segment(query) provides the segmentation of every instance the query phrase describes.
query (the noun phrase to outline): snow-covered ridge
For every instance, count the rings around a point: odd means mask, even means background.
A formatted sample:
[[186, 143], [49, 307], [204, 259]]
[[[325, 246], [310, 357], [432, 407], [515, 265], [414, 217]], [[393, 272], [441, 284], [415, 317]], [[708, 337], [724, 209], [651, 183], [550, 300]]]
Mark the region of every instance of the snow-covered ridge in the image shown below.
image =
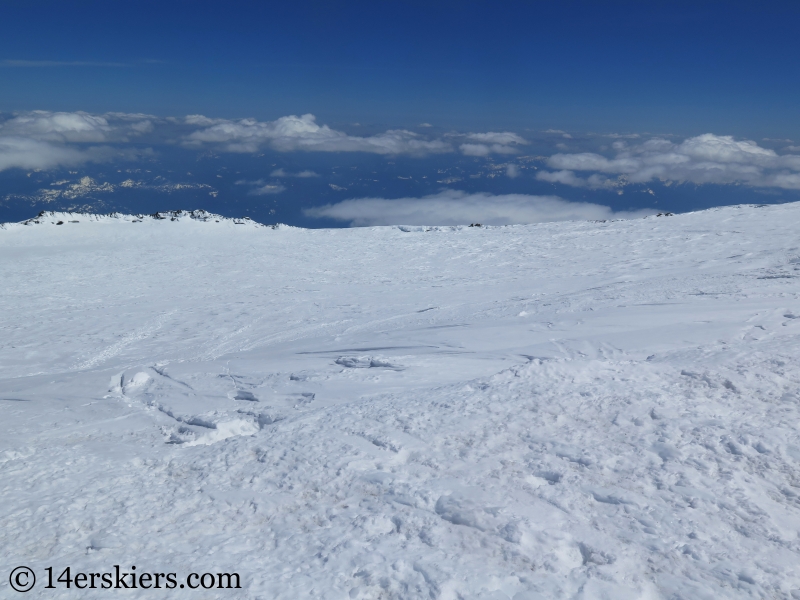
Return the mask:
[[248, 217], [234, 218], [226, 217], [203, 210], [177, 210], [157, 212], [152, 214], [127, 214], [115, 212], [107, 214], [73, 212], [41, 211], [37, 216], [18, 223], [0, 223], [0, 229], [8, 229], [15, 226], [50, 225], [66, 225], [93, 222], [123, 222], [134, 223], [168, 221], [170, 222], [193, 221], [211, 223], [226, 223], [261, 228], [268, 227], [274, 229], [287, 226], [281, 224], [273, 225], [264, 225], [253, 220]]
[[[275, 224], [263, 224], [253, 220], [249, 217], [226, 217], [200, 209], [196, 210], [184, 210], [162, 211], [150, 214], [133, 214], [114, 212], [106, 214], [62, 211], [42, 211], [34, 217], [20, 222], [12, 222], [0, 223], [0, 230], [5, 230], [18, 226], [45, 225], [64, 225], [93, 222], [112, 223], [116, 222], [133, 223], [168, 221], [172, 222], [189, 221], [243, 225], [259, 228], [300, 230], [304, 228], [279, 223]], [[431, 232], [450, 232], [473, 228], [489, 229], [526, 226], [527, 225], [487, 225], [479, 223], [460, 225], [443, 225], [413, 226], [400, 224], [389, 226], [377, 226], [369, 228], [382, 228], [395, 229], [408, 233]], [[643, 218], [652, 218], [666, 216], [673, 216], [673, 213], [666, 212]], [[585, 222], [604, 223], [608, 220], [591, 220]], [[624, 219], [612, 219], [615, 221]]]

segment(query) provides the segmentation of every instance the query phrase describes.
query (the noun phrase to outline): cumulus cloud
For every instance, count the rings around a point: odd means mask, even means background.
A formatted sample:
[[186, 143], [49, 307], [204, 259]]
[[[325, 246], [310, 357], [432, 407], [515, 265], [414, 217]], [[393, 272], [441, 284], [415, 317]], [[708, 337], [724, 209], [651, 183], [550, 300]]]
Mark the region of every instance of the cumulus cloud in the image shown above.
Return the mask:
[[106, 118], [81, 112], [69, 113], [59, 112], [33, 111], [18, 115], [2, 124], [0, 128], [0, 135], [21, 136], [41, 140], [60, 142], [104, 142], [112, 130]]
[[[201, 115], [196, 114], [194, 115], [188, 115], [184, 118], [184, 122], [189, 125], [195, 125], [203, 127], [210, 127], [215, 125], [222, 124], [228, 122], [227, 120], [223, 119], [214, 119]], [[179, 119], [172, 118], [176, 121]]]
[[[216, 151], [254, 153], [269, 148], [276, 151], [363, 152], [390, 156], [397, 155], [425, 156], [430, 154], [455, 152], [458, 147], [465, 155], [486, 156], [493, 154], [514, 154], [528, 141], [513, 132], [456, 133], [437, 138], [402, 129], [393, 129], [370, 136], [351, 135], [317, 123], [313, 114], [283, 116], [271, 122], [248, 119], [231, 120], [195, 115], [161, 118], [145, 114], [111, 112], [99, 115], [79, 111], [71, 112], [29, 111], [0, 122], [0, 137], [13, 137], [52, 143], [53, 147], [40, 146], [46, 152], [39, 168], [64, 164], [77, 164], [82, 155], [85, 161], [90, 159], [81, 145], [102, 143], [123, 144], [133, 140], [140, 141], [172, 142], [176, 139], [189, 148], [211, 147]], [[274, 176], [281, 177], [315, 177], [311, 170]], [[55, 156], [69, 157], [73, 162], [52, 162]], [[31, 160], [17, 161], [18, 164], [31, 164]]]
[[300, 116], [290, 115], [273, 121], [263, 122], [252, 119], [231, 120], [211, 119], [197, 115], [187, 117], [186, 123], [203, 127], [186, 137], [185, 144], [191, 147], [206, 144], [214, 144], [229, 152], [256, 152], [261, 148], [267, 146], [279, 151], [299, 150], [337, 152], [364, 152], [390, 155], [401, 154], [420, 155], [453, 151], [451, 145], [441, 140], [428, 140], [416, 133], [405, 130], [389, 130], [383, 133], [368, 137], [352, 136], [317, 123], [314, 115], [307, 114]]
[[453, 190], [446, 190], [439, 193], [419, 198], [404, 198], [396, 199], [370, 198], [350, 199], [338, 203], [304, 210], [306, 215], [317, 218], [327, 218], [348, 222], [352, 226], [397, 225], [456, 225], [477, 223], [497, 225], [557, 221], [620, 218], [640, 216], [652, 213], [648, 211], [616, 213], [606, 206], [582, 202], [570, 202], [556, 196], [539, 196], [519, 194], [494, 195], [486, 193], [469, 193]]
[[[143, 141], [179, 141], [188, 147], [209, 147], [213, 150], [232, 152], [257, 152], [267, 148], [277, 151], [362, 152], [389, 156], [400, 155], [425, 156], [430, 154], [460, 151], [463, 155], [481, 157], [518, 154], [529, 142], [514, 132], [450, 133], [438, 138], [400, 129], [390, 130], [370, 136], [354, 136], [317, 123], [314, 115], [287, 116], [271, 121], [216, 119], [197, 114], [179, 118], [162, 118], [140, 113], [105, 113], [28, 111], [0, 120], [0, 170], [12, 168], [41, 169], [76, 166], [89, 162], [136, 158]], [[538, 180], [589, 189], [617, 189], [632, 183], [645, 183], [655, 180], [701, 184], [739, 184], [757, 187], [800, 189], [800, 146], [787, 146], [779, 153], [752, 141], [711, 134], [706, 134], [679, 141], [670, 136], [645, 139], [630, 135], [609, 134], [613, 141], [608, 152], [570, 152], [566, 148], [546, 159], [547, 169], [538, 170]], [[275, 169], [272, 178], [310, 178], [318, 175], [308, 170], [296, 172]], [[259, 193], [276, 193], [281, 186], [263, 182]], [[513, 165], [505, 171], [510, 178], [519, 175], [519, 168]], [[560, 130], [547, 130], [550, 134], [569, 135]], [[125, 145], [137, 140], [137, 146]]]
[[458, 137], [468, 140], [459, 145], [459, 149], [464, 155], [471, 156], [485, 157], [491, 154], [516, 154], [519, 150], [519, 146], [528, 144], [527, 140], [516, 134], [509, 132], [488, 132], [484, 133], [450, 134], [450, 137]]
[[155, 116], [138, 113], [108, 113], [101, 115], [93, 115], [82, 111], [74, 112], [30, 111], [16, 114], [11, 118], [0, 124], [0, 136], [19, 136], [38, 140], [62, 143], [126, 142], [129, 135], [139, 135], [154, 131]]
[[521, 144], [523, 145], [528, 143], [525, 139], [516, 134], [509, 132], [487, 132], [485, 133], [471, 133], [464, 136], [468, 139], [484, 143], [508, 145], [511, 144]]
[[75, 166], [89, 162], [103, 162], [117, 158], [128, 159], [135, 158], [141, 151], [104, 145], [98, 146], [89, 144], [127, 142], [129, 135], [141, 135], [153, 131], [154, 125], [149, 115], [117, 113], [94, 115], [83, 112], [65, 112], [32, 111], [16, 114], [0, 124], [0, 171], [11, 168], [44, 169]]
[[[776, 187], [800, 190], [800, 155], [779, 155], [773, 150], [764, 148], [750, 140], [737, 140], [730, 136], [704, 134], [676, 143], [663, 138], [655, 138], [636, 145], [629, 145], [625, 142], [615, 142], [616, 156], [608, 157], [595, 153], [561, 153], [551, 156], [546, 164], [557, 171], [544, 171], [537, 174], [537, 179], [581, 187], [597, 188], [618, 186], [628, 183], [644, 183], [655, 179], [663, 181], [722, 184], [737, 183], [759, 187]], [[574, 171], [595, 172], [587, 178], [578, 177]], [[617, 175], [616, 182], [600, 174]]]
[[131, 124], [130, 128], [135, 135], [139, 135], [149, 133], [154, 130], [154, 126], [152, 121], [148, 120], [143, 120]]
[[509, 164], [506, 168], [506, 175], [510, 178], [515, 178], [519, 176], [520, 174], [519, 168], [517, 165], [513, 164]]

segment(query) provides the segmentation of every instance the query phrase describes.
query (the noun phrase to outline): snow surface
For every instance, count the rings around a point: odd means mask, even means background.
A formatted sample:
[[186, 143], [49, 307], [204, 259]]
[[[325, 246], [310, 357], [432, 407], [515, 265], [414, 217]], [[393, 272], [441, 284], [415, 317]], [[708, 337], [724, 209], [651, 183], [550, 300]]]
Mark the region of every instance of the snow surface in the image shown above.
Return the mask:
[[202, 213], [104, 217], [53, 213], [0, 229], [0, 588], [10, 598], [6, 575], [17, 565], [80, 571], [110, 571], [116, 563], [151, 572], [239, 572], [243, 588], [237, 591], [46, 591], [41, 583], [25, 597], [225, 598], [466, 599], [799, 598], [800, 577], [800, 203], [766, 207], [742, 206], [660, 218], [500, 227], [386, 227], [327, 230], [270, 228]]

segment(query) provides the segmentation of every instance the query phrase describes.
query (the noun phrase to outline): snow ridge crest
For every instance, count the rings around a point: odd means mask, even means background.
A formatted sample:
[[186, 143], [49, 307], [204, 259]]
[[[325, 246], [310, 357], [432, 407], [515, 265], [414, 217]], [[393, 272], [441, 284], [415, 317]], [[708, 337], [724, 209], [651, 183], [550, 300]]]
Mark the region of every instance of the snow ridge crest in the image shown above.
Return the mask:
[[51, 211], [42, 211], [35, 217], [16, 223], [0, 223], [0, 229], [7, 229], [11, 226], [54, 225], [62, 225], [85, 222], [110, 222], [114, 221], [136, 223], [145, 222], [168, 221], [174, 222], [190, 220], [194, 221], [245, 225], [258, 228], [285, 229], [291, 227], [283, 224], [266, 225], [255, 221], [248, 217], [226, 217], [206, 211], [202, 210], [183, 210], [163, 211], [150, 214], [128, 214], [116, 212], [101, 214], [81, 212]]

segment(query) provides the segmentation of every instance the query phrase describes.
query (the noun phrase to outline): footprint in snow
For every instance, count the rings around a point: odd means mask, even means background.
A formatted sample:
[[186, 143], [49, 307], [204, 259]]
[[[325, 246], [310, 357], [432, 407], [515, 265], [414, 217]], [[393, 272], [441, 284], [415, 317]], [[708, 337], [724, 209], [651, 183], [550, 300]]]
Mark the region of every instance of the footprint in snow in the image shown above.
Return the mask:
[[202, 428], [189, 426], [186, 424], [175, 427], [162, 427], [162, 432], [167, 439], [167, 444], [178, 444], [185, 446], [210, 445], [233, 437], [250, 436], [258, 432], [261, 428], [260, 422], [249, 419], [243, 419], [239, 418], [211, 424]]

